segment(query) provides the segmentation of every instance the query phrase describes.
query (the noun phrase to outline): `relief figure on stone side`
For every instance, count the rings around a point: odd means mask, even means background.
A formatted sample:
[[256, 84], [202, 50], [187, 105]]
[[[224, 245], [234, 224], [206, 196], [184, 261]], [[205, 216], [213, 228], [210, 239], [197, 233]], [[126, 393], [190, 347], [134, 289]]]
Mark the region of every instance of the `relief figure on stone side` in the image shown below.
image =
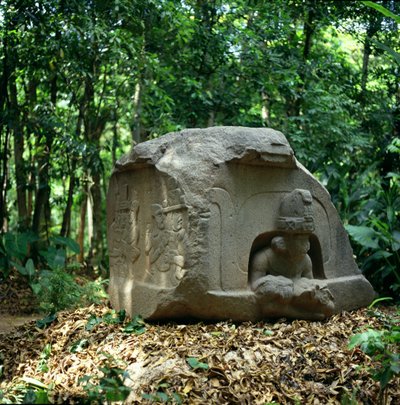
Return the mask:
[[157, 204], [151, 205], [152, 223], [147, 225], [146, 233], [145, 248], [146, 256], [147, 254], [150, 258], [151, 273], [155, 269], [158, 271], [164, 272], [169, 270], [169, 263], [164, 258], [169, 237], [168, 232], [166, 229], [165, 214], [161, 205]]
[[250, 288], [258, 295], [283, 304], [306, 308], [319, 307], [325, 307], [324, 311], [329, 311], [333, 306], [332, 297], [329, 291], [313, 277], [313, 264], [308, 252], [310, 248], [310, 236], [315, 228], [311, 209], [312, 197], [308, 190], [296, 189], [281, 200], [277, 225], [278, 235], [274, 236], [268, 245], [253, 253], [249, 266], [249, 280]]
[[137, 199], [129, 200], [127, 186], [126, 184], [125, 196], [121, 199], [119, 195], [116, 200], [118, 200], [116, 209], [115, 218], [110, 227], [110, 258], [112, 265], [119, 269], [123, 273], [127, 273], [130, 264], [134, 263], [140, 255], [140, 250], [138, 246], [139, 238], [138, 216], [139, 204]]
[[168, 277], [164, 277], [170, 285], [175, 285], [184, 275], [186, 271], [184, 268], [185, 264], [185, 256], [187, 240], [187, 233], [184, 224], [183, 214], [179, 210], [182, 206], [167, 207], [163, 208], [161, 204], [154, 204], [151, 206], [152, 214], [152, 224], [147, 225], [146, 233], [145, 250], [146, 254], [149, 258], [150, 273], [154, 274], [155, 272], [168, 273]]

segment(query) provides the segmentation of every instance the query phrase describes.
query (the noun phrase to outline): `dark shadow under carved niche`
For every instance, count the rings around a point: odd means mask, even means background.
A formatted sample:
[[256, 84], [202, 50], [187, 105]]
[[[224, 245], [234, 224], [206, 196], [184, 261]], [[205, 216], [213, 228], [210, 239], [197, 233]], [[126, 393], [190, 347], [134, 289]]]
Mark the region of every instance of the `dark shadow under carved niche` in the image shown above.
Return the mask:
[[[324, 273], [321, 246], [317, 236], [312, 233], [309, 237], [310, 244], [310, 248], [308, 252], [312, 262], [312, 270], [314, 279], [327, 279]], [[272, 239], [276, 236], [281, 236], [284, 234], [280, 231], [271, 231], [258, 235], [255, 239], [252, 245], [249, 257], [248, 266], [248, 280], [250, 283], [250, 264], [252, 260], [254, 254], [260, 250], [266, 247], [270, 247]]]

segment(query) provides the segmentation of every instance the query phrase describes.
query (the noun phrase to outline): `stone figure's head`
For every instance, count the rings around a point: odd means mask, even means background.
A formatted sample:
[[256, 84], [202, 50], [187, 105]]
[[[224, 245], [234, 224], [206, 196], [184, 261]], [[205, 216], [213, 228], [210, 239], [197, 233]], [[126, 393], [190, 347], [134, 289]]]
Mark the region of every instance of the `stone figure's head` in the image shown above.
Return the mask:
[[274, 237], [271, 242], [271, 247], [276, 253], [281, 254], [288, 255], [292, 257], [302, 257], [306, 255], [310, 248], [310, 243], [308, 234], [303, 234], [288, 234]]
[[271, 247], [273, 251], [280, 254], [284, 254], [287, 251], [286, 246], [285, 240], [283, 236], [275, 236], [271, 241]]
[[295, 257], [305, 256], [309, 250], [310, 246], [309, 236], [306, 234], [291, 234], [284, 237], [285, 239], [286, 247], [290, 256]]
[[165, 214], [164, 214], [162, 206], [158, 204], [152, 204], [151, 207], [152, 216], [157, 226], [160, 230], [164, 229], [165, 226], [164, 221]]
[[279, 209], [279, 216], [277, 222], [277, 227], [283, 234], [272, 239], [271, 246], [274, 251], [281, 254], [286, 254], [292, 257], [302, 257], [306, 255], [310, 248], [310, 244], [309, 237], [314, 230], [314, 222], [312, 210], [312, 195], [308, 190], [300, 189], [295, 189], [282, 199]]
[[181, 213], [177, 213], [174, 215], [173, 224], [173, 230], [176, 232], [180, 231], [183, 227], [183, 218]]

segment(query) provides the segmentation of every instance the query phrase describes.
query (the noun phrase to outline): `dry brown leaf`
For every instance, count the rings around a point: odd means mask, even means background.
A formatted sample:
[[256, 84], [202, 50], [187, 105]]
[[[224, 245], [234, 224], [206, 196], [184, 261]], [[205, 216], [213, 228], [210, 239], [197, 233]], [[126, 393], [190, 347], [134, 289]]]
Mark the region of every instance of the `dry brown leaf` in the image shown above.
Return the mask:
[[[360, 365], [371, 365], [371, 359], [359, 350], [349, 351], [347, 347], [350, 336], [365, 326], [380, 328], [382, 320], [371, 318], [366, 309], [335, 315], [325, 322], [291, 321], [234, 323], [230, 322], [187, 324], [166, 323], [162, 324], [146, 324], [147, 332], [141, 335], [131, 335], [123, 333], [120, 325], [99, 324], [91, 332], [84, 330], [90, 313], [102, 317], [111, 310], [105, 306], [92, 306], [87, 308], [59, 313], [57, 322], [45, 330], [37, 330], [34, 323], [22, 326], [12, 333], [4, 335], [0, 343], [0, 356], [4, 364], [4, 374], [0, 389], [5, 390], [23, 376], [31, 376], [46, 384], [55, 383], [54, 400], [61, 402], [73, 402], [83, 391], [77, 380], [85, 375], [99, 375], [99, 369], [107, 359], [105, 353], [121, 361], [115, 364], [140, 365], [142, 372], [149, 371], [147, 383], [143, 382], [132, 397], [139, 401], [143, 392], [155, 393], [160, 383], [168, 383], [167, 393], [177, 392], [185, 403], [195, 404], [216, 403], [237, 403], [260, 404], [274, 401], [282, 404], [296, 402], [311, 404], [339, 403], [345, 394], [351, 396], [354, 389], [360, 402], [375, 403], [379, 392], [379, 386]], [[48, 362], [49, 372], [43, 374], [38, 369], [41, 354], [46, 343], [52, 343], [52, 352]], [[400, 403], [400, 382], [398, 378], [389, 384], [388, 394], [393, 403]], [[209, 365], [209, 370], [192, 370], [185, 360], [190, 355]], [[82, 352], [70, 353], [71, 344], [85, 338], [89, 344]], [[178, 366], [164, 368], [174, 360]]]

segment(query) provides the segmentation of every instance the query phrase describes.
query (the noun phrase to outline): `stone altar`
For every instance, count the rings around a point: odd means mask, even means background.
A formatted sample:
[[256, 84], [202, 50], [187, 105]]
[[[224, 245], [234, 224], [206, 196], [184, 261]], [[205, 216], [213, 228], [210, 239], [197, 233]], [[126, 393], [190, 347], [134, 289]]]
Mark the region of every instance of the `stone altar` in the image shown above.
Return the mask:
[[374, 291], [355, 264], [349, 240], [327, 191], [297, 160], [284, 135], [272, 129], [236, 127], [213, 127], [205, 129], [188, 129], [139, 144], [118, 161], [111, 177], [107, 199], [107, 220], [110, 266], [110, 300], [115, 309], [126, 309], [130, 315], [141, 314], [145, 319], [182, 318], [253, 320], [276, 317], [323, 319], [332, 314], [368, 305], [374, 299]]

